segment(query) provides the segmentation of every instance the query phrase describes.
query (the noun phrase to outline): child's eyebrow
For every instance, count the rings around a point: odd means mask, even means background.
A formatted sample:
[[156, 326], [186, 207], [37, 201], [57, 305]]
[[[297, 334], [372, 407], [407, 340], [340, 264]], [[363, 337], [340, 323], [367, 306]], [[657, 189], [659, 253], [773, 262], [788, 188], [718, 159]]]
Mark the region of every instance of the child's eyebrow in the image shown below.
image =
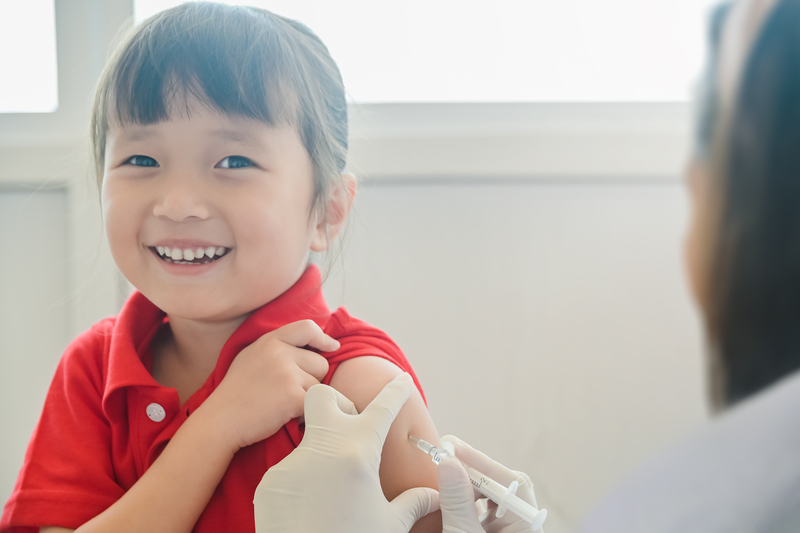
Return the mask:
[[248, 144], [256, 147], [260, 146], [264, 143], [259, 141], [258, 137], [254, 134], [237, 130], [222, 129], [220, 130], [211, 131], [211, 135], [227, 141], [236, 142], [244, 144]]
[[153, 136], [154, 132], [152, 129], [138, 128], [134, 129], [126, 128], [117, 136], [122, 140], [128, 142], [134, 142], [143, 140]]

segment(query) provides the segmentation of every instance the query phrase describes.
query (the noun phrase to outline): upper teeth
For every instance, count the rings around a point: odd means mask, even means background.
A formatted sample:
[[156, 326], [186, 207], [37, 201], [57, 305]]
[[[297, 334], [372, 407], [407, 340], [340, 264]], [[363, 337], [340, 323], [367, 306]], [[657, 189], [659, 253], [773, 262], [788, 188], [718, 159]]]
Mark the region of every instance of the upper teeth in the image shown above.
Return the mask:
[[177, 248], [172, 248], [165, 246], [156, 246], [159, 255], [171, 258], [173, 261], [184, 260], [191, 261], [195, 259], [200, 259], [206, 256], [212, 259], [215, 255], [220, 256], [225, 255], [226, 247], [215, 247], [211, 246], [204, 248], [200, 247], [183, 249]]

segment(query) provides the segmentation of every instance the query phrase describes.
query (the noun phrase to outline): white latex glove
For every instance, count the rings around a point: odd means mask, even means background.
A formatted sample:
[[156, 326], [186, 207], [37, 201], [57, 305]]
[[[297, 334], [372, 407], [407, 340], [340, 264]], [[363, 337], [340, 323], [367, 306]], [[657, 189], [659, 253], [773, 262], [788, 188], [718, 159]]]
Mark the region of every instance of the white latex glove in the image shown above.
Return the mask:
[[402, 407], [410, 396], [414, 386], [412, 379], [408, 374], [401, 374], [386, 386], [362, 413], [358, 414], [352, 402], [329, 386], [316, 384], [308, 390], [305, 397], [305, 433], [300, 446], [267, 472], [256, 490], [254, 502], [256, 533], [407, 533], [418, 519], [438, 509], [438, 493], [430, 488], [409, 489], [390, 502], [386, 500], [380, 484], [379, 469], [382, 448], [389, 428]]
[[[445, 459], [439, 466], [439, 487], [440, 503], [444, 533], [515, 533], [532, 531], [530, 523], [508, 510], [501, 518], [496, 517], [497, 505], [493, 502], [475, 501], [475, 498], [485, 498], [473, 489], [466, 472], [458, 461], [451, 457]], [[508, 469], [454, 436], [448, 435], [440, 439], [441, 444], [449, 443], [453, 448], [457, 458], [506, 487], [516, 480], [520, 485], [515, 495], [538, 509], [532, 482], [526, 474]], [[538, 530], [543, 533], [543, 527]]]

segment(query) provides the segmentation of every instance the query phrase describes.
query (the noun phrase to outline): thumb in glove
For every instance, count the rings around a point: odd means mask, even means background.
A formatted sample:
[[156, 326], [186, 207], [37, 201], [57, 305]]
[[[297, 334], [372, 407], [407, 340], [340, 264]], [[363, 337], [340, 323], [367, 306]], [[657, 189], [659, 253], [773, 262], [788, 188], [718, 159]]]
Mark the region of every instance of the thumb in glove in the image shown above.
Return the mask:
[[446, 457], [438, 466], [439, 498], [443, 524], [443, 533], [485, 533], [477, 517], [473, 489], [467, 473], [458, 460], [452, 457]]
[[427, 488], [416, 488], [405, 492], [389, 503], [383, 494], [379, 477], [381, 450], [390, 426], [413, 391], [413, 382], [409, 374], [401, 374], [386, 386], [361, 414], [357, 414], [351, 402], [337, 391], [326, 385], [316, 385], [310, 388], [305, 397], [306, 430], [302, 441], [296, 449], [266, 473], [255, 493], [255, 520], [257, 533], [407, 533], [420, 517], [438, 509], [437, 491]]

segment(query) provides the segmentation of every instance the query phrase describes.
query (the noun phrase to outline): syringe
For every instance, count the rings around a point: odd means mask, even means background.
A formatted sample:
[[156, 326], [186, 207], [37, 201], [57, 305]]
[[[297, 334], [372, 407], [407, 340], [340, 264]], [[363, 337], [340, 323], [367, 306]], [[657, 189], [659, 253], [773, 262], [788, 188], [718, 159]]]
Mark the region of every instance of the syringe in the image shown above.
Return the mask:
[[[462, 465], [465, 469], [473, 486], [477, 491], [498, 504], [497, 516], [501, 516], [508, 509], [521, 518], [531, 523], [531, 530], [536, 531], [540, 529], [546, 518], [548, 512], [544, 509], [539, 510], [514, 494], [519, 486], [515, 480], [509, 487], [505, 487], [496, 481], [479, 472], [469, 465], [462, 462]], [[421, 439], [409, 435], [409, 440], [419, 449], [427, 453], [435, 464], [439, 465], [444, 458], [451, 455], [447, 450], [437, 447]]]

